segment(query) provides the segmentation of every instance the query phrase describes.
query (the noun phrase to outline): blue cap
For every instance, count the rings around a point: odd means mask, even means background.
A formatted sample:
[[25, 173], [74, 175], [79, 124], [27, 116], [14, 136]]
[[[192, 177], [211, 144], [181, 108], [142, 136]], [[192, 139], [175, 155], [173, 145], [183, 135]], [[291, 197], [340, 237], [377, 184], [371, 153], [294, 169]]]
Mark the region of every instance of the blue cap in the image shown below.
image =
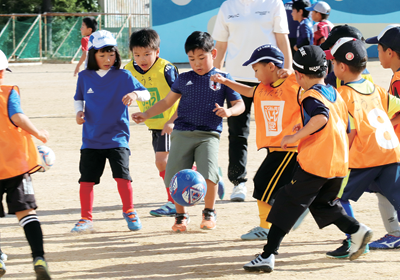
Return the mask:
[[378, 43], [382, 44], [391, 49], [395, 51], [400, 51], [400, 25], [396, 24], [392, 24], [394, 25], [389, 25], [382, 30], [378, 36], [372, 37], [365, 40], [367, 44], [378, 44]]
[[276, 47], [272, 45], [268, 44], [267, 45], [263, 45], [254, 50], [249, 60], [246, 61], [242, 66], [246, 66], [254, 64], [259, 62], [263, 62], [267, 63], [272, 62], [277, 66], [281, 68], [285, 67], [284, 66], [284, 56], [282, 52]]
[[315, 11], [320, 13], [323, 14], [329, 15], [330, 13], [331, 8], [328, 3], [327, 3], [323, 1], [318, 1], [320, 2], [317, 2], [310, 7], [306, 7], [305, 10], [310, 11]]
[[93, 48], [97, 50], [108, 46], [117, 46], [117, 42], [112, 33], [106, 30], [101, 30], [95, 32], [90, 35], [89, 42], [88, 47], [89, 45], [89, 50]]

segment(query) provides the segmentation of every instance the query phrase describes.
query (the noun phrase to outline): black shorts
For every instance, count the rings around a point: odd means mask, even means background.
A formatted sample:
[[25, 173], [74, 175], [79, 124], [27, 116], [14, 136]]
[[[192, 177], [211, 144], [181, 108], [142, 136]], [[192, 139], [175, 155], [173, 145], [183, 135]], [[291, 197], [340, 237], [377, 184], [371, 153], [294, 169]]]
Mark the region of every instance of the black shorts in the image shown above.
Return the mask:
[[162, 130], [151, 130], [152, 134], [152, 143], [155, 154], [157, 152], [168, 152], [170, 151], [171, 141], [171, 136], [168, 134], [161, 135]]
[[79, 167], [81, 175], [79, 182], [93, 182], [96, 184], [100, 184], [100, 177], [102, 176], [106, 162], [106, 159], [108, 159], [112, 170], [113, 178], [120, 178], [132, 181], [129, 171], [129, 162], [130, 150], [126, 148], [120, 147], [122, 148], [102, 149], [85, 149], [81, 150], [81, 154], [80, 163]]
[[9, 214], [14, 214], [21, 211], [32, 209], [36, 209], [37, 207], [34, 195], [31, 178], [29, 174], [26, 174], [8, 179], [0, 180], [0, 217], [5, 217], [5, 212], [2, 204], [3, 194], [7, 193], [6, 200]]
[[253, 197], [258, 200], [260, 200], [272, 204], [278, 190], [285, 185], [290, 183], [294, 173], [294, 169], [297, 163], [297, 152], [275, 151], [270, 153], [269, 153], [259, 168], [253, 180], [254, 182], [254, 188]]

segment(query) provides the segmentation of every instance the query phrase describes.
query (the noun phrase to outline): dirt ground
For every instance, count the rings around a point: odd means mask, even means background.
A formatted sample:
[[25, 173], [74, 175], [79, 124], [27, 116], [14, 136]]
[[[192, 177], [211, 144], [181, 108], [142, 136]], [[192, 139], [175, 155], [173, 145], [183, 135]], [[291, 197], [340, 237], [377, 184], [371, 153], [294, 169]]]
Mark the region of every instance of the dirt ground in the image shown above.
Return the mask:
[[[95, 234], [74, 235], [69, 232], [80, 217], [80, 206], [78, 192], [78, 167], [82, 128], [75, 123], [73, 98], [77, 79], [72, 75], [76, 65], [62, 64], [45, 64], [33, 66], [11, 66], [14, 72], [6, 74], [5, 83], [19, 85], [21, 92], [23, 110], [39, 128], [45, 128], [50, 132], [51, 138], [47, 145], [53, 149], [57, 157], [56, 164], [47, 173], [37, 173], [32, 176], [38, 205], [38, 213], [44, 233], [46, 256], [53, 279], [263, 279], [375, 279], [398, 279], [400, 250], [374, 251], [352, 262], [346, 259], [327, 259], [324, 252], [337, 248], [345, 236], [334, 226], [319, 230], [311, 216], [307, 216], [300, 228], [288, 235], [283, 242], [276, 260], [275, 271], [271, 274], [246, 273], [241, 266], [254, 258], [254, 254], [261, 252], [265, 241], [242, 241], [239, 236], [259, 224], [256, 202], [252, 197], [253, 185], [252, 178], [266, 154], [265, 149], [257, 152], [255, 142], [255, 123], [253, 118], [249, 141], [247, 197], [245, 202], [235, 203], [228, 201], [233, 187], [226, 179], [226, 199], [217, 201], [218, 227], [212, 231], [200, 230], [202, 204], [189, 209], [191, 220], [187, 233], [179, 234], [172, 233], [173, 218], [167, 217], [156, 218], [149, 215], [149, 211], [165, 204], [167, 196], [155, 166], [150, 134], [145, 125], [131, 124], [131, 151], [130, 168], [133, 179], [134, 203], [143, 224], [143, 230], [130, 233], [122, 216], [121, 202], [108, 164], [99, 185], [95, 187], [94, 214]], [[17, 223], [15, 216], [9, 215], [0, 221], [1, 243], [3, 251], [8, 254], [7, 272], [3, 279], [34, 279], [30, 251], [22, 229]], [[386, 234], [378, 210], [375, 194], [365, 194], [354, 206], [357, 218], [374, 229], [374, 240]], [[368, 67], [376, 83], [387, 88], [391, 77], [391, 71], [381, 69], [379, 62], [373, 61]], [[219, 163], [226, 175], [228, 160], [228, 148], [227, 127], [225, 122], [220, 145]], [[139, 109], [133, 105], [129, 111], [134, 112]], [[188, 65], [179, 65], [182, 72]]]

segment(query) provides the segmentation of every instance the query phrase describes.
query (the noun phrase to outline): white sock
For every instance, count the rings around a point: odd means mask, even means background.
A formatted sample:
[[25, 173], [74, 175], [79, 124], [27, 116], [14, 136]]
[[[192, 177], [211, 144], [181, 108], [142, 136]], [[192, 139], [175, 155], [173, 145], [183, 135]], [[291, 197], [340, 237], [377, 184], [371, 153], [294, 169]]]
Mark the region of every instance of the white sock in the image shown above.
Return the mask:
[[383, 222], [385, 228], [388, 233], [388, 234], [400, 237], [400, 226], [399, 224], [397, 212], [393, 206], [386, 197], [379, 193], [376, 193], [376, 194], [378, 198], [378, 204], [380, 212]]

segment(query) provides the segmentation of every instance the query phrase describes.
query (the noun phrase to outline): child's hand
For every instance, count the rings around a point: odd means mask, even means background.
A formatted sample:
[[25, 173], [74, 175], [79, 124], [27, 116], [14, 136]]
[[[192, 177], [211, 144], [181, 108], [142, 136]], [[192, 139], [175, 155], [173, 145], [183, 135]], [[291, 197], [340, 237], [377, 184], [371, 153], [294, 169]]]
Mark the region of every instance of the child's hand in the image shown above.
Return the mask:
[[44, 143], [46, 143], [48, 141], [49, 137], [49, 132], [43, 129], [41, 130], [39, 130], [39, 132], [36, 138], [38, 139]]
[[131, 116], [133, 121], [138, 124], [144, 122], [147, 118], [147, 117], [146, 113], [138, 112], [137, 113], [133, 113]]
[[295, 51], [298, 51], [298, 48], [296, 44], [293, 48]]
[[78, 74], [80, 69], [80, 65], [78, 64], [75, 69], [74, 72], [74, 77]]
[[292, 130], [294, 132], [296, 132], [300, 130], [301, 128], [301, 124], [299, 123], [295, 125], [294, 126]]
[[84, 112], [80, 111], [79, 111], [76, 116], [76, 121], [78, 125], [83, 125], [81, 124], [85, 123], [84, 116], [85, 118], [85, 116]]
[[294, 73], [294, 71], [290, 69], [279, 69], [277, 72], [278, 78], [281, 79], [287, 78], [289, 76]]
[[126, 94], [122, 99], [123, 104], [127, 106], [130, 106], [131, 105], [133, 101], [135, 101], [137, 97], [137, 94], [135, 92], [131, 92], [131, 93]]
[[215, 74], [211, 76], [210, 79], [210, 80], [214, 82], [223, 84], [225, 83], [227, 79], [222, 76], [223, 75], [217, 74]]
[[167, 123], [169, 122], [165, 123], [165, 124], [161, 133], [161, 135], [162, 135], [166, 134], [171, 135], [172, 132], [174, 127], [174, 123]]
[[219, 104], [216, 103], [215, 105], [216, 107], [217, 108], [213, 109], [213, 112], [215, 112], [217, 116], [224, 118], [222, 117], [228, 117], [232, 116], [232, 113], [230, 109], [227, 109], [223, 107], [220, 107]]
[[295, 133], [294, 135], [288, 135], [284, 136], [281, 142], [281, 147], [283, 150], [287, 150], [286, 149], [289, 144], [292, 144], [296, 142], [297, 140], [296, 135], [295, 137]]

